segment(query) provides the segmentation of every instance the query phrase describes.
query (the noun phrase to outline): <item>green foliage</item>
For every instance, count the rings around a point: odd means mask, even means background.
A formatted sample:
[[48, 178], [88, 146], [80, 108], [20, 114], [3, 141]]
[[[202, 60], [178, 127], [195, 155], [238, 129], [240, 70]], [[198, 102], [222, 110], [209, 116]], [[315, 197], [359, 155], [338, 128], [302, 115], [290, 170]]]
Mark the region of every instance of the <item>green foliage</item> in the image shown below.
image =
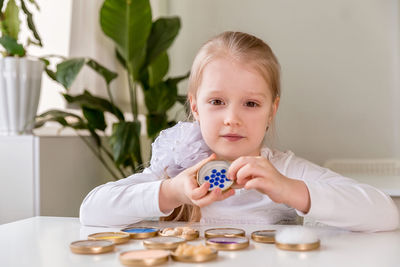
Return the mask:
[[69, 59], [57, 65], [56, 80], [57, 81], [64, 86], [64, 87], [67, 91], [71, 86], [73, 82], [82, 68], [85, 63], [85, 59], [83, 58], [72, 58], [74, 59]]
[[20, 30], [20, 25], [21, 21], [19, 19], [19, 7], [16, 5], [15, 0], [10, 0], [7, 5], [4, 14], [5, 19], [3, 23], [2, 22], [3, 29], [5, 34], [14, 39], [17, 41]]
[[110, 138], [110, 142], [113, 152], [114, 159], [119, 166], [129, 160], [131, 165], [136, 163], [138, 164], [142, 164], [140, 146], [140, 132], [141, 126], [140, 122], [136, 121], [125, 121], [123, 122], [113, 123], [112, 134]]
[[[129, 87], [130, 103], [133, 120], [127, 120], [121, 111], [114, 102], [110, 87], [110, 83], [117, 77], [116, 73], [111, 71], [94, 60], [87, 58], [73, 58], [64, 60], [56, 66], [55, 72], [49, 68], [51, 62], [46, 58], [42, 58], [48, 75], [63, 86], [66, 91], [63, 95], [67, 102], [79, 107], [82, 112], [82, 116], [56, 110], [49, 111], [37, 117], [37, 127], [41, 126], [48, 121], [55, 121], [66, 127], [81, 131], [88, 131], [95, 141], [96, 146], [94, 147], [87, 143], [116, 179], [124, 177], [128, 173], [135, 172], [143, 164], [141, 149], [142, 145], [140, 139], [142, 126], [138, 118], [137, 90], [143, 90], [147, 112], [146, 117], [147, 136], [151, 139], [156, 138], [160, 131], [175, 124], [175, 120], [168, 120], [167, 112], [177, 103], [184, 104], [186, 97], [178, 95], [177, 84], [188, 77], [188, 73], [178, 77], [166, 77], [169, 67], [169, 59], [167, 51], [177, 36], [181, 25], [179, 17], [160, 18], [152, 22], [151, 8], [149, 0], [105, 0], [100, 11], [100, 24], [103, 31], [115, 44], [115, 56], [127, 72]], [[67, 94], [69, 89], [79, 73], [85, 65], [97, 72], [105, 81], [108, 95], [107, 99], [93, 95], [86, 90], [82, 94], [76, 95]], [[106, 120], [106, 113], [111, 115], [116, 119], [111, 122]], [[106, 163], [111, 161], [118, 174], [116, 174]], [[112, 131], [110, 136], [105, 135], [106, 127], [111, 127]], [[105, 155], [109, 161], [105, 160]]]
[[[20, 22], [20, 14], [24, 15], [26, 19], [26, 24], [30, 31], [33, 36], [33, 40], [28, 38], [26, 45], [34, 44], [42, 47], [42, 42], [33, 20], [33, 16], [25, 2], [27, 0], [8, 0], [5, 8], [3, 9], [5, 3], [4, 0], [0, 0], [0, 30], [1, 32], [0, 43], [6, 51], [2, 52], [4, 56], [17, 56], [21, 57], [26, 55], [26, 49], [19, 38], [21, 20]], [[33, 5], [39, 10], [39, 6], [37, 4], [34, 0], [28, 0]]]
[[[27, 18], [27, 24], [37, 42], [38, 43], [32, 42], [33, 43], [34, 43], [41, 47], [42, 47], [42, 42], [40, 37], [36, 29], [35, 25], [33, 21], [33, 17], [31, 12], [30, 12], [25, 4], [24, 0], [21, 0], [21, 7]], [[35, 3], [35, 2], [31, 0], [31, 2]], [[37, 7], [37, 4], [36, 5]]]
[[146, 55], [146, 43], [151, 30], [152, 22], [152, 18], [150, 2], [147, 0], [136, 0], [132, 1], [120, 0], [105, 0], [100, 12], [100, 22], [103, 32], [114, 41], [117, 50], [126, 62], [129, 74], [133, 76], [134, 79], [137, 80], [141, 66], [143, 65]]
[[5, 35], [0, 37], [0, 44], [5, 48], [7, 53], [10, 55], [16, 55], [21, 56], [21, 57], [25, 55], [25, 50], [23, 46], [17, 43], [17, 41], [13, 38], [7, 35]]

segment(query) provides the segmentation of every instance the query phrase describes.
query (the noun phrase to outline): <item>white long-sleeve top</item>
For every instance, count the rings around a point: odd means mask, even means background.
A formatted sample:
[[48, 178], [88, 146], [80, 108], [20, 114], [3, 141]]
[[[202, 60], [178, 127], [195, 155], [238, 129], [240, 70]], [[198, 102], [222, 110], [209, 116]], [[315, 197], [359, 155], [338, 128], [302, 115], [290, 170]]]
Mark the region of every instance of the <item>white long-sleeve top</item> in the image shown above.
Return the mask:
[[[359, 183], [294, 155], [291, 151], [282, 152], [264, 147], [261, 151], [261, 155], [268, 159], [280, 173], [290, 178], [302, 180], [308, 188], [311, 204], [309, 212], [305, 214], [286, 205], [273, 202], [268, 196], [255, 190], [236, 189], [235, 195], [223, 201], [215, 202], [208, 206], [201, 209], [202, 217], [201, 221], [205, 222], [225, 224], [241, 223], [256, 224], [272, 224], [285, 220], [294, 220], [297, 215], [308, 217], [308, 220], [353, 231], [379, 231], [392, 230], [398, 227], [399, 221], [398, 209], [388, 195], [369, 185]], [[124, 179], [114, 182], [110, 182], [95, 188], [85, 198], [80, 209], [80, 220], [83, 225], [120, 227], [137, 222], [150, 217], [158, 217], [170, 215], [161, 212], [159, 206], [159, 193], [161, 182], [168, 177], [174, 177], [183, 170], [193, 165], [211, 154], [201, 135], [198, 123], [181, 122], [172, 128], [162, 131], [160, 135], [152, 145], [152, 158], [149, 166], [141, 173], [134, 174]]]

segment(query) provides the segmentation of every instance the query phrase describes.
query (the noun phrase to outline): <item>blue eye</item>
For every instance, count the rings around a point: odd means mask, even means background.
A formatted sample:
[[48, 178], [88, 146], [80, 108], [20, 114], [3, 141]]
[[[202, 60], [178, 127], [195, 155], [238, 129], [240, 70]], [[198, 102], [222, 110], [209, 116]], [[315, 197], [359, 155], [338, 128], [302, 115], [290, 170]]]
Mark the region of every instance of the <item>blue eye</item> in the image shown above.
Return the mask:
[[223, 105], [224, 104], [222, 100], [216, 99], [214, 99], [209, 102], [211, 105]]
[[253, 107], [258, 107], [259, 105], [259, 104], [253, 101], [249, 101], [247, 102], [246, 102], [245, 106], [255, 108]]

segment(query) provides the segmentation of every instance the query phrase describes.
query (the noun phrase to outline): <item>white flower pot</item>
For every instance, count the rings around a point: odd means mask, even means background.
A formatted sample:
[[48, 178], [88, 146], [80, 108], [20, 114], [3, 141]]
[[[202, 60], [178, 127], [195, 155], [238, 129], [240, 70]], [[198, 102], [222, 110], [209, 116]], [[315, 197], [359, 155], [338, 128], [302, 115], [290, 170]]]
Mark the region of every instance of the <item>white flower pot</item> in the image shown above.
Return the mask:
[[44, 67], [44, 63], [40, 61], [24, 58], [10, 57], [0, 58], [0, 135], [7, 135], [30, 134], [32, 131], [39, 101], [42, 75]]

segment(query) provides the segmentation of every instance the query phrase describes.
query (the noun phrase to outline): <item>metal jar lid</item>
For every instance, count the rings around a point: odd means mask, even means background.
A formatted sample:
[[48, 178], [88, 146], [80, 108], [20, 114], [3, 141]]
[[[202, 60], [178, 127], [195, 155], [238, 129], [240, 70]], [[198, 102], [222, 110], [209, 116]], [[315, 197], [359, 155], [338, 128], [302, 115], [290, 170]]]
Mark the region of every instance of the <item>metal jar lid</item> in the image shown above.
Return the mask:
[[210, 183], [209, 192], [219, 187], [223, 191], [227, 190], [232, 186], [233, 182], [232, 180], [228, 179], [227, 174], [228, 168], [229, 170], [230, 163], [226, 161], [210, 161], [201, 167], [197, 173], [197, 182], [200, 186], [206, 182]]
[[159, 237], [155, 237], [144, 240], [143, 243], [144, 246], [149, 249], [164, 249], [171, 250], [175, 249], [181, 244], [185, 243], [187, 241], [186, 240], [180, 237], [168, 236], [157, 236]]
[[318, 249], [320, 246], [320, 240], [317, 241], [312, 243], [297, 243], [299, 244], [283, 243], [275, 242], [276, 247], [280, 248], [278, 249], [293, 251], [308, 251]]
[[130, 228], [125, 228], [120, 231], [124, 232], [129, 233], [131, 238], [134, 239], [141, 239], [148, 238], [152, 237], [157, 236], [159, 229], [154, 227], [128, 227]]
[[210, 228], [212, 229], [208, 229], [204, 232], [205, 238], [222, 237], [243, 237], [245, 236], [245, 232], [243, 229], [235, 228]]
[[115, 244], [122, 244], [128, 242], [130, 239], [130, 235], [129, 233], [121, 232], [102, 232], [98, 233], [95, 233], [88, 236], [88, 239], [91, 240], [107, 240], [111, 241]]
[[[196, 239], [199, 238], [200, 234], [198, 230], [197, 229], [193, 229], [193, 231], [189, 233], [174, 234], [172, 233], [170, 234], [162, 232], [166, 229], [163, 229], [159, 231], [159, 236], [174, 236], [183, 238], [188, 241], [191, 241]], [[171, 227], [171, 231], [175, 231], [172, 229]]]
[[99, 254], [109, 252], [114, 250], [115, 246], [113, 242], [108, 240], [78, 240], [80, 241], [75, 241], [70, 244], [70, 248], [72, 252], [79, 254]]
[[256, 231], [251, 234], [251, 237], [254, 241], [262, 243], [271, 243], [269, 244], [275, 243], [275, 230], [258, 230], [260, 231]]
[[206, 240], [206, 245], [216, 249], [219, 250], [238, 250], [246, 248], [249, 246], [249, 242], [248, 238], [244, 237], [214, 237], [216, 238], [211, 238]]
[[122, 252], [119, 256], [119, 259], [122, 264], [128, 266], [152, 266], [159, 265], [168, 261], [170, 253], [169, 251], [163, 250], [150, 250], [144, 249], [146, 250], [134, 250]]
[[212, 248], [209, 249], [211, 249], [211, 253], [207, 254], [203, 254], [187, 255], [180, 255], [175, 253], [177, 252], [173, 252], [171, 255], [172, 259], [176, 261], [183, 262], [197, 263], [211, 261], [217, 258], [218, 254], [218, 252], [216, 249]]

